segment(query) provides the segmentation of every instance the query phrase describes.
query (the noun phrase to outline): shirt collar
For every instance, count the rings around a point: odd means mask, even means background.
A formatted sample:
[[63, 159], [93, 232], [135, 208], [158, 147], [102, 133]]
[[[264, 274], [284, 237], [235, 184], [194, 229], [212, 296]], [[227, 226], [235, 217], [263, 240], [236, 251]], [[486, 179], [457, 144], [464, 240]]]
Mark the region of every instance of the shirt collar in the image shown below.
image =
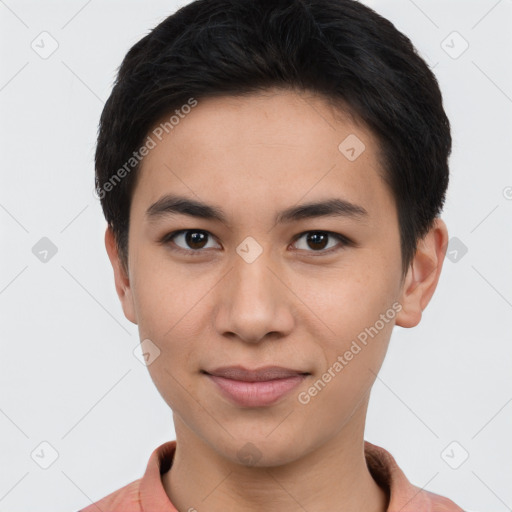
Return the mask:
[[[390, 453], [386, 450], [365, 440], [364, 445], [365, 456], [368, 468], [373, 478], [386, 492], [389, 498], [388, 512], [433, 512], [432, 504], [437, 503], [443, 507], [435, 510], [445, 510], [449, 512], [464, 511], [449, 500], [423, 490], [411, 484]], [[155, 449], [151, 455], [144, 475], [140, 482], [139, 497], [143, 512], [178, 512], [167, 496], [160, 476], [171, 468], [176, 446], [176, 441], [168, 441]]]

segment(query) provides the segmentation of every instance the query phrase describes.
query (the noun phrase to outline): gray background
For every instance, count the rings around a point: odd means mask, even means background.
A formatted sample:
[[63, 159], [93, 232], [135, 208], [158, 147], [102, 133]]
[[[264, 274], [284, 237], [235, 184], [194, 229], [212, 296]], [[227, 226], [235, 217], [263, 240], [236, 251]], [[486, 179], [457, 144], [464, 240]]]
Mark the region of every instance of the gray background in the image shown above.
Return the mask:
[[[112, 273], [103, 244], [105, 221], [93, 192], [93, 156], [98, 119], [113, 82], [115, 71], [129, 48], [179, 5], [171, 1], [84, 0], [46, 1], [0, 0], [0, 130], [1, 158], [0, 221], [2, 240], [0, 255], [0, 511], [75, 511], [142, 476], [151, 451], [164, 441], [174, 439], [171, 413], [153, 385], [146, 368], [133, 354], [138, 342], [138, 329], [124, 318], [114, 287]], [[449, 497], [469, 511], [512, 511], [512, 383], [512, 174], [509, 168], [512, 154], [512, 0], [367, 1], [409, 37], [438, 76], [453, 129], [454, 147], [451, 162], [451, 181], [443, 217], [452, 236], [439, 286], [418, 328], [394, 330], [389, 353], [373, 389], [365, 439], [389, 449], [412, 483]], [[42, 237], [47, 237], [58, 251], [54, 254]]]

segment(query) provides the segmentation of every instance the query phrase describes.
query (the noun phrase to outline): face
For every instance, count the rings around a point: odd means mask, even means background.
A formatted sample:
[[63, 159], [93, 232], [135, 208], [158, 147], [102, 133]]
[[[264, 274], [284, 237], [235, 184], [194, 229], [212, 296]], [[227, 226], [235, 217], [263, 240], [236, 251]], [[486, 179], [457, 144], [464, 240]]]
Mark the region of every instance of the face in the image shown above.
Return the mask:
[[[229, 460], [244, 463], [248, 451], [253, 464], [280, 465], [334, 442], [343, 431], [363, 429], [369, 392], [382, 362], [401, 307], [401, 265], [399, 229], [395, 201], [381, 177], [377, 141], [368, 130], [329, 106], [322, 97], [286, 91], [273, 90], [242, 98], [228, 97], [202, 100], [145, 156], [131, 203], [127, 285], [122, 297], [125, 315], [139, 326], [140, 340], [151, 340], [149, 372], [162, 397], [173, 410], [177, 433], [186, 432]], [[249, 370], [281, 367], [255, 373]]]

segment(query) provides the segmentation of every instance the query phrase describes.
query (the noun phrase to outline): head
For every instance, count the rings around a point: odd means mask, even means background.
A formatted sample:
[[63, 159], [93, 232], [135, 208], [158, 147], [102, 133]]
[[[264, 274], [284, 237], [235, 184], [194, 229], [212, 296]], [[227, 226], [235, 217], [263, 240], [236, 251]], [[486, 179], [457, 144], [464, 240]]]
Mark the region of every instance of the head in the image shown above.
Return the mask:
[[[351, 0], [199, 0], [179, 9], [132, 47], [125, 58], [101, 117], [96, 156], [96, 187], [107, 220], [106, 247], [114, 269], [116, 286], [126, 317], [139, 326], [141, 340], [149, 339], [160, 353], [148, 367], [157, 388], [173, 410], [178, 428], [193, 434], [221, 454], [236, 461], [238, 450], [249, 440], [263, 453], [260, 464], [278, 464], [299, 457], [301, 450], [312, 451], [346, 430], [361, 432], [370, 389], [385, 356], [393, 325], [416, 326], [437, 285], [447, 241], [447, 229], [440, 217], [448, 181], [448, 159], [451, 147], [450, 129], [436, 79], [406, 36], [369, 8]], [[239, 406], [222, 395], [206, 373], [226, 364], [254, 369], [270, 365], [285, 366], [305, 375], [298, 387], [269, 406]], [[268, 435], [292, 408], [293, 418]], [[310, 435], [304, 446], [296, 447], [306, 428]]]

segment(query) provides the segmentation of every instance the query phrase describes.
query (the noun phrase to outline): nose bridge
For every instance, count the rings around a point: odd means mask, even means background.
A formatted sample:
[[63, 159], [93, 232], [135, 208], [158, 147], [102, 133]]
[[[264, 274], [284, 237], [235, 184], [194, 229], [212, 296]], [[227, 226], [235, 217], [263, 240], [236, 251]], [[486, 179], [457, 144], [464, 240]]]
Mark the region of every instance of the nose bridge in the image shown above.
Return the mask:
[[237, 249], [237, 254], [233, 262], [233, 266], [222, 289], [217, 319], [217, 329], [220, 334], [233, 333], [243, 340], [255, 342], [260, 341], [267, 333], [276, 332], [283, 334], [291, 328], [291, 313], [286, 306], [287, 302], [286, 294], [282, 283], [276, 277], [271, 269], [272, 265], [271, 256], [268, 251], [261, 251], [255, 257], [255, 247], [252, 241], [248, 241], [247, 245], [241, 244]]
[[269, 257], [261, 256], [256, 260], [250, 263], [241, 259], [235, 264], [234, 273], [234, 280], [232, 293], [236, 295], [236, 299], [240, 305], [242, 300], [252, 303], [256, 306], [266, 305], [266, 309], [272, 309], [273, 304], [277, 291], [275, 290], [276, 284], [274, 275], [269, 269], [270, 264]]

